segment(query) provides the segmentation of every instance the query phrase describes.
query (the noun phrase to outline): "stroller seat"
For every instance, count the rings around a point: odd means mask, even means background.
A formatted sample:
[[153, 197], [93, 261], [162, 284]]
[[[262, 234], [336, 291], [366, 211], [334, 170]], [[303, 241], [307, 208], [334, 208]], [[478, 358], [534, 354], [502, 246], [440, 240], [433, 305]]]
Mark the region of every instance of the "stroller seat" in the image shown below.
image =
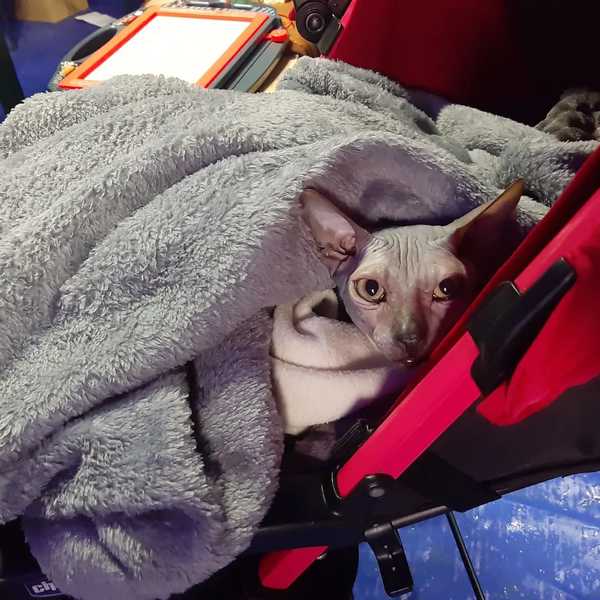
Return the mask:
[[420, 378], [398, 400], [395, 407], [381, 423], [354, 432], [345, 450], [346, 455], [327, 467], [321, 477], [283, 483], [267, 526], [257, 535], [253, 547], [256, 551], [289, 547], [291, 538], [298, 550], [274, 552], [261, 565], [262, 582], [269, 587], [285, 589], [329, 547], [343, 546], [369, 539], [372, 528], [387, 522], [389, 531], [450, 510], [467, 510], [511, 491], [555, 477], [596, 470], [600, 467], [600, 440], [596, 425], [599, 413], [600, 369], [596, 342], [599, 320], [594, 304], [588, 300], [597, 296], [600, 264], [600, 149], [591, 156], [545, 218], [491, 280], [455, 328], [440, 345]]

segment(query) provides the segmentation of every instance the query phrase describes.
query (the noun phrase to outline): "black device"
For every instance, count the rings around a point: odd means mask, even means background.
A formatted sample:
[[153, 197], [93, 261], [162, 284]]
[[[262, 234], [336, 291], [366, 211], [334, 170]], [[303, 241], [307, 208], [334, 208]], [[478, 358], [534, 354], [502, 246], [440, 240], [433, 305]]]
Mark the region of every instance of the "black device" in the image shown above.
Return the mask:
[[294, 4], [296, 15], [296, 26], [300, 35], [307, 40], [318, 45], [322, 41], [329, 37], [326, 33], [332, 29], [336, 31], [340, 28], [339, 22], [351, 1], [349, 0], [294, 0]]

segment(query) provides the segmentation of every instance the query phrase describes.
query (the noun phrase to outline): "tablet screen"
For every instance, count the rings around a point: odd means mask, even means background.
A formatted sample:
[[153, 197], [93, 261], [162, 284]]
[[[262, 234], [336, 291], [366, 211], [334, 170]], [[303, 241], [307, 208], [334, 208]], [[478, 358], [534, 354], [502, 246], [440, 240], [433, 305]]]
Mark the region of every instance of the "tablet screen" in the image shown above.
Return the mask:
[[252, 25], [248, 20], [236, 20], [213, 18], [186, 18], [157, 14], [112, 54], [85, 75], [85, 79], [102, 81], [117, 75], [153, 74], [177, 77], [194, 84], [219, 60], [242, 33]]

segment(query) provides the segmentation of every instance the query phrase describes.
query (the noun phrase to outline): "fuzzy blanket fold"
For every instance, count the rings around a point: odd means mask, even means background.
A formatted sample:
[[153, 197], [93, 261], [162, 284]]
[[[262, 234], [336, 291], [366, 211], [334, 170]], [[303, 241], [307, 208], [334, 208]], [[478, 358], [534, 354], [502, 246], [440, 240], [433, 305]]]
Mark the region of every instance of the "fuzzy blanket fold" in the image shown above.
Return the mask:
[[332, 284], [297, 216], [296, 198], [306, 184], [322, 188], [364, 223], [447, 222], [493, 196], [517, 176], [525, 178], [531, 198], [523, 202], [521, 216], [524, 230], [537, 220], [551, 203], [595, 143], [561, 144], [542, 132], [464, 107], [442, 106], [434, 119], [414, 105], [408, 92], [378, 75], [324, 60], [301, 59], [274, 94], [251, 95], [195, 89], [180, 81], [149, 77], [116, 79], [86, 91], [37, 95], [15, 109], [0, 127], [0, 523], [21, 516], [27, 539], [44, 572], [65, 592], [85, 600], [162, 599], [210, 576], [246, 549], [276, 490], [283, 432], [272, 394], [269, 363], [271, 321], [265, 308], [288, 303]]
[[353, 324], [338, 320], [338, 300], [333, 290], [312, 293], [298, 302], [277, 307], [274, 314], [271, 351], [272, 359], [272, 379], [278, 408], [283, 419], [285, 433], [298, 435], [311, 426], [333, 422], [358, 411], [380, 398], [399, 392], [409, 379], [410, 372], [395, 366], [379, 353], [373, 344]]

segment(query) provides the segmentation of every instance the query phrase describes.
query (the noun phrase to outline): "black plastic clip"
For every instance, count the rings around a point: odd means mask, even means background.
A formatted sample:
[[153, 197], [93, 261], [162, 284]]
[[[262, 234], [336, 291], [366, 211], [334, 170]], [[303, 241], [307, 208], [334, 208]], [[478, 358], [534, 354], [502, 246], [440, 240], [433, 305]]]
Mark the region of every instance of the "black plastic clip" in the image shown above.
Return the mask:
[[342, 437], [333, 448], [331, 465], [322, 482], [322, 497], [330, 513], [336, 516], [347, 516], [356, 521], [367, 523], [375, 503], [386, 495], [389, 490], [395, 485], [395, 481], [391, 476], [383, 474], [368, 475], [354, 488], [348, 496], [342, 498], [338, 491], [336, 481], [339, 470], [342, 466], [361, 446], [368, 438], [373, 430], [365, 419], [359, 419]]
[[368, 524], [371, 515], [379, 501], [387, 500], [387, 495], [395, 487], [395, 479], [388, 474], [375, 474], [364, 477], [358, 485], [346, 496], [342, 498], [338, 492], [336, 482], [337, 470], [332, 470], [324, 481], [322, 487], [325, 503], [332, 514], [349, 518], [356, 522]]
[[330, 21], [316, 45], [321, 54], [327, 54], [341, 33], [343, 29], [340, 21], [334, 16]]
[[365, 531], [365, 538], [376, 557], [385, 591], [390, 596], [397, 596], [412, 591], [414, 583], [403, 546], [397, 531], [390, 523], [375, 526]]
[[559, 302], [576, 281], [576, 272], [562, 257], [548, 269], [525, 293], [521, 294], [512, 282], [505, 282], [496, 288], [471, 319], [468, 329], [480, 351], [479, 356], [472, 365], [471, 373], [472, 377], [484, 395], [489, 394], [511, 375], [517, 364], [534, 340]]
[[360, 447], [368, 438], [374, 430], [370, 425], [366, 419], [358, 419], [343, 435], [334, 445], [331, 454], [331, 459], [337, 464], [345, 463]]

